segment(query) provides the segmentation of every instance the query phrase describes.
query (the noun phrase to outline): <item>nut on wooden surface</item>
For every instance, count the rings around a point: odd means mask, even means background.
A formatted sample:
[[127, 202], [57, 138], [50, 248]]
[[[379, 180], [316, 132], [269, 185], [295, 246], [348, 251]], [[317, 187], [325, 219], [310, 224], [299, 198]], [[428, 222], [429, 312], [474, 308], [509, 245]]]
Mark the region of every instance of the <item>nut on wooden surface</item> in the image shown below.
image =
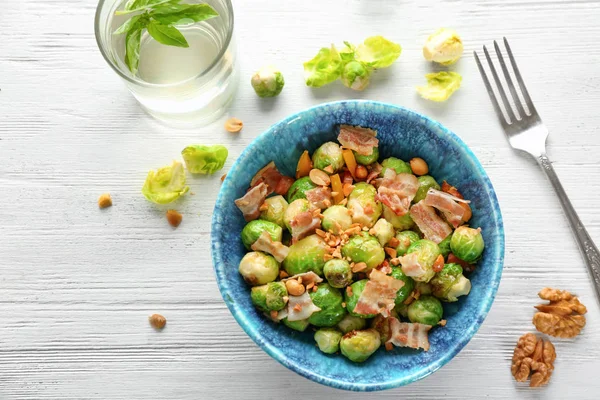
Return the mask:
[[175, 210], [171, 209], [166, 212], [166, 217], [169, 223], [172, 227], [178, 227], [182, 221], [182, 214], [181, 214]]
[[152, 327], [159, 330], [164, 328], [166, 324], [167, 321], [165, 317], [159, 314], [153, 314], [149, 316], [149, 322]]
[[227, 131], [233, 133], [237, 133], [241, 131], [243, 127], [243, 122], [239, 119], [232, 117], [225, 122], [224, 126]]
[[98, 205], [100, 209], [108, 208], [108, 207], [112, 206], [112, 199], [110, 193], [105, 193], [101, 195], [100, 196], [98, 200]]

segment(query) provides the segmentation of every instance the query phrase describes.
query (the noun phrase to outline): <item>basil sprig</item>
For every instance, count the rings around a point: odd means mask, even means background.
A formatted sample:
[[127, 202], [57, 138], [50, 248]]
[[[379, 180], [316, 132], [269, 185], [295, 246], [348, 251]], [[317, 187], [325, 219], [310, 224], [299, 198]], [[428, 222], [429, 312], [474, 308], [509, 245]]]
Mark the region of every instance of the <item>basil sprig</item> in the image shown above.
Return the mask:
[[219, 15], [209, 4], [178, 4], [183, 0], [128, 0], [123, 10], [116, 11], [115, 15], [125, 15], [137, 13], [120, 26], [113, 34], [126, 34], [125, 52], [125, 62], [133, 75], [137, 74], [139, 63], [141, 36], [145, 28], [157, 42], [167, 45], [187, 48], [189, 45], [183, 34], [174, 26], [207, 20]]

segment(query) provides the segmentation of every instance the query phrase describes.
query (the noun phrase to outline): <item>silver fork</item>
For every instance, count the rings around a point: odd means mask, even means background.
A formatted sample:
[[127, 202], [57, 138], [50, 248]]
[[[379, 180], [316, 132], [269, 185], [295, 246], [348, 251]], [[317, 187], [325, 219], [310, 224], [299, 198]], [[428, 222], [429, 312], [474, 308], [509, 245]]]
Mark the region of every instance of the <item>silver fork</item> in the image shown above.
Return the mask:
[[515, 77], [522, 96], [523, 103], [517, 94], [517, 85], [514, 84], [497, 42], [494, 40], [494, 48], [508, 88], [514, 104], [514, 110], [504, 90], [499, 76], [486, 47], [483, 45], [483, 51], [493, 78], [500, 100], [495, 95], [490, 82], [479, 58], [478, 54], [474, 51], [474, 56], [489, 96], [510, 144], [514, 148], [526, 152], [535, 158], [552, 184], [570, 223], [581, 251], [584, 257], [590, 274], [593, 280], [597, 297], [600, 302], [600, 252], [592, 240], [574, 209], [547, 156], [545, 147], [548, 131], [536, 110], [521, 76], [507, 39], [504, 37], [504, 45]]

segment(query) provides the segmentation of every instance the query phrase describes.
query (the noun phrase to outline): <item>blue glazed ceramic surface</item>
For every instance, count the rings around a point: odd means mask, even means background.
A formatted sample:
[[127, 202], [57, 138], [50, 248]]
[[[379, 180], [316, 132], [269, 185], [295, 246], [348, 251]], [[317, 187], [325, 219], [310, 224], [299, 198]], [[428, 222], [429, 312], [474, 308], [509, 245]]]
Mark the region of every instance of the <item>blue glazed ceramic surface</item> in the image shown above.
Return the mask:
[[[360, 391], [372, 391], [388, 389], [414, 382], [434, 372], [454, 357], [467, 343], [479, 328], [491, 307], [501, 278], [504, 252], [504, 231], [500, 209], [491, 183], [476, 157], [458, 137], [440, 124], [414, 112], [393, 105], [369, 101], [344, 101], [325, 104], [297, 113], [273, 126], [250, 144], [228, 172], [215, 205], [212, 223], [212, 254], [218, 285], [225, 302], [235, 318], [248, 335], [266, 352], [286, 367], [313, 381], [341, 389]], [[293, 176], [298, 158], [306, 148], [312, 153], [321, 143], [336, 139], [336, 127], [340, 124], [359, 125], [377, 130], [380, 143], [380, 159], [392, 156], [407, 160], [419, 155], [429, 163], [430, 173], [440, 182], [445, 180], [457, 187], [466, 198], [472, 200], [473, 217], [469, 225], [481, 228], [486, 244], [484, 255], [477, 268], [470, 276], [472, 283], [471, 293], [456, 303], [445, 303], [446, 328], [436, 327], [428, 334], [431, 347], [428, 352], [397, 348], [389, 352], [381, 349], [364, 363], [356, 365], [340, 355], [325, 355], [315, 346], [311, 329], [301, 333], [271, 322], [253, 307], [249, 294], [249, 289], [237, 271], [238, 265], [245, 251], [239, 236], [246, 221], [233, 202], [245, 193], [254, 174], [272, 159], [283, 174]]]

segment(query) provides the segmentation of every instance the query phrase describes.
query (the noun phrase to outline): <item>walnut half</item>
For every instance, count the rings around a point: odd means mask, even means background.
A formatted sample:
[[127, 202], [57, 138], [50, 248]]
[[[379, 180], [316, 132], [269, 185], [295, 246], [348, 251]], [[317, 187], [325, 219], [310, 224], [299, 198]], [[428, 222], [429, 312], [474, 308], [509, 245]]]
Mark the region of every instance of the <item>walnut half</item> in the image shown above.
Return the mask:
[[534, 333], [527, 333], [520, 338], [514, 351], [512, 361], [511, 372], [517, 382], [525, 382], [530, 377], [530, 387], [538, 387], [548, 383], [554, 369], [554, 362], [556, 358], [555, 348], [550, 341], [539, 338]]
[[587, 311], [586, 307], [574, 296], [570, 292], [548, 288], [544, 288], [538, 294], [541, 299], [548, 300], [549, 304], [541, 304], [535, 307], [538, 311], [533, 318], [533, 323], [538, 331], [552, 336], [564, 338], [572, 338], [578, 335], [587, 322], [584, 315]]

